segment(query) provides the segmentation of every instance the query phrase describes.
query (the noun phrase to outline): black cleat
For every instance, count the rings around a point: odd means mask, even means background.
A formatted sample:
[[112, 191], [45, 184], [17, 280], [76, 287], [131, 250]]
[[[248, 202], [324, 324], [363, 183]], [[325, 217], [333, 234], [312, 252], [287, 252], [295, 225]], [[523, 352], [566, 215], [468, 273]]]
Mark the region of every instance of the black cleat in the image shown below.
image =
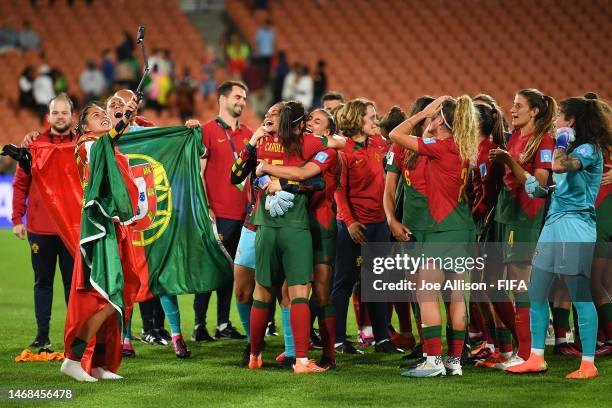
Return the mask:
[[328, 357], [323, 356], [317, 363], [318, 366], [327, 370], [337, 369], [336, 368], [336, 364], [335, 360], [327, 358]]
[[205, 326], [200, 324], [195, 326], [193, 333], [191, 337], [191, 341], [197, 342], [206, 341], [212, 341], [216, 340], [212, 337], [211, 337], [207, 330]]
[[222, 330], [216, 329], [214, 338], [218, 340], [226, 340], [228, 339], [243, 340], [248, 337], [239, 333], [231, 324], [231, 322], [228, 322], [226, 327]]
[[351, 342], [347, 341], [343, 342], [345, 343], [337, 343], [335, 346], [335, 350], [337, 353], [344, 354], [359, 354], [361, 355], [365, 353], [362, 350], [356, 349]]
[[375, 351], [376, 352], [380, 353], [397, 354], [403, 354], [404, 350], [397, 347], [388, 339], [376, 343], [374, 347]]
[[280, 362], [279, 363], [279, 368], [283, 369], [292, 370], [293, 370], [294, 366], [296, 362], [296, 358], [294, 357], [286, 357]]
[[161, 338], [167, 342], [170, 343], [171, 341], [171, 336], [169, 332], [164, 328], [163, 327], [161, 328], [156, 330], [160, 338]]
[[419, 359], [423, 357], [423, 348], [422, 344], [418, 344], [411, 353], [402, 357], [402, 360], [408, 360]]
[[150, 330], [146, 331], [143, 331], [140, 338], [140, 341], [146, 344], [155, 345], [167, 345], [168, 343], [167, 341], [160, 337], [159, 333], [155, 330]]
[[265, 336], [278, 336], [278, 331], [277, 329], [274, 321], [270, 321], [272, 322], [268, 322], [268, 324], [266, 330]]
[[312, 348], [317, 349], [322, 349], [323, 347], [322, 341], [317, 332], [317, 330], [313, 329], [312, 328], [310, 336], [310, 340]]
[[30, 344], [29, 348], [47, 349], [51, 349], [51, 344], [48, 335], [38, 333], [34, 341]]
[[249, 343], [248, 342], [243, 352], [242, 358], [240, 364], [241, 367], [248, 367], [248, 366], [250, 359], [251, 344]]

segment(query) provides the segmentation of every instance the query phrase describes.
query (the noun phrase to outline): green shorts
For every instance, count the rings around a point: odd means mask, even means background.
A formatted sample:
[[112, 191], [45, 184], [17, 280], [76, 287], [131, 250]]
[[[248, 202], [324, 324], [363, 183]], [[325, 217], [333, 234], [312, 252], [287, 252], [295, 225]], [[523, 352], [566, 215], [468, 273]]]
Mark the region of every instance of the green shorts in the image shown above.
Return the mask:
[[598, 220], [596, 225], [597, 233], [596, 245], [594, 257], [608, 259], [612, 259], [612, 219], [604, 219], [602, 220]]
[[502, 243], [503, 259], [503, 263], [507, 264], [512, 263], [525, 263], [530, 264], [532, 260], [533, 255], [541, 230], [540, 228], [526, 228], [508, 224], [496, 223], [495, 224], [495, 241]]
[[[436, 231], [411, 231], [416, 241], [416, 246], [422, 253], [426, 257], [443, 258], [455, 258], [458, 262], [460, 258], [474, 257], [478, 254], [472, 253], [475, 248], [475, 231], [470, 229], [464, 230]], [[448, 269], [447, 271], [461, 273], [465, 271]]]
[[257, 283], [265, 287], [278, 287], [286, 280], [289, 286], [304, 285], [311, 281], [313, 273], [312, 237], [309, 230], [290, 227], [284, 227], [280, 228], [263, 226], [258, 226], [255, 241], [255, 248], [257, 257], [255, 278]]
[[327, 265], [333, 268], [335, 260], [336, 244], [337, 230], [335, 220], [334, 220], [332, 228], [327, 229], [321, 226], [318, 222], [311, 220], [310, 225], [310, 229], [312, 237], [313, 257], [314, 265], [323, 264]]

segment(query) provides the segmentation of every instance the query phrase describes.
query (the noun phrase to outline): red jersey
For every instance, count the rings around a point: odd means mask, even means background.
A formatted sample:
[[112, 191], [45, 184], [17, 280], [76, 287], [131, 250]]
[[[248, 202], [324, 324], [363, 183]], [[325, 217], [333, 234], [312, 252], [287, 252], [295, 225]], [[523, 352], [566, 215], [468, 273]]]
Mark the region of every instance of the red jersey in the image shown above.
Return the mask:
[[[503, 183], [497, 203], [495, 221], [505, 224], [523, 226], [527, 228], [540, 228], [543, 223], [545, 198], [529, 198], [524, 189], [524, 184], [518, 181], [509, 166], [505, 166], [505, 174], [503, 178]], [[532, 134], [522, 135], [519, 130], [512, 135], [507, 145], [507, 150], [514, 160], [520, 163], [524, 170], [534, 175], [536, 169], [551, 169], [554, 149], [554, 140], [549, 134], [545, 135], [532, 158], [528, 163], [521, 163], [522, 155]]]
[[495, 205], [501, 186], [502, 179], [504, 172], [503, 166], [498, 163], [491, 163], [488, 158], [488, 154], [490, 150], [498, 148], [498, 145], [491, 140], [487, 138], [481, 141], [479, 145], [476, 166], [472, 171], [472, 182], [474, 194], [474, 202], [472, 208], [472, 214], [475, 221], [479, 222], [483, 222], [488, 214]]
[[[320, 168], [325, 184], [324, 190], [314, 191], [310, 196], [308, 208], [310, 214], [319, 225], [326, 229], [332, 228], [331, 224], [335, 223], [336, 213], [334, 202], [334, 194], [337, 188], [337, 177], [339, 162], [339, 153], [334, 149], [328, 148], [316, 154], [310, 161], [315, 164]], [[327, 139], [311, 135], [307, 135], [320, 141], [325, 147], [327, 144]]]
[[[272, 165], [295, 166], [301, 166], [312, 158], [314, 163], [318, 165], [323, 172], [327, 169], [329, 160], [323, 157], [329, 154], [325, 152], [326, 148], [321, 139], [310, 134], [304, 134], [301, 149], [301, 154], [286, 154], [279, 138], [275, 136], [265, 139], [257, 149], [257, 159], [265, 160]], [[261, 200], [266, 195], [261, 189], [258, 193], [254, 211], [255, 215], [251, 221], [255, 225], [261, 225], [275, 227], [285, 227], [287, 226], [304, 229], [309, 229], [309, 217], [307, 208], [308, 202], [308, 197], [304, 194], [296, 194], [294, 200], [294, 205], [284, 216], [273, 218], [262, 206]]]
[[418, 138], [418, 154], [425, 157], [425, 172], [426, 194], [430, 213], [436, 223], [432, 230], [439, 231], [474, 229], [474, 225], [465, 197], [465, 189], [468, 179], [469, 162], [461, 160], [455, 141], [451, 136], [445, 139]]
[[240, 191], [237, 186], [230, 183], [231, 168], [239, 153], [249, 141], [253, 133], [247, 126], [240, 125], [234, 130], [218, 116], [203, 125], [202, 129], [203, 143], [207, 152], [202, 156], [208, 160], [204, 173], [204, 178], [209, 206], [217, 217], [242, 221], [245, 217], [247, 204], [247, 195], [245, 191]]
[[340, 190], [336, 192], [335, 197], [338, 207], [338, 213], [337, 218], [343, 221], [349, 226], [355, 222], [359, 222], [363, 224], [382, 222], [386, 219], [383, 206], [383, 199], [385, 182], [383, 164], [387, 145], [375, 139], [368, 138], [364, 143], [358, 143], [349, 137], [345, 146], [341, 151], [342, 169]]
[[[32, 179], [21, 167], [17, 166], [13, 182], [12, 215], [11, 217], [13, 225], [18, 225], [23, 223], [23, 216], [27, 214], [27, 222], [26, 227], [28, 232], [35, 234], [48, 235], [58, 235], [57, 227], [48, 212], [42, 200], [41, 194], [36, 184], [32, 184]], [[52, 135], [49, 129], [39, 135], [32, 145], [37, 145], [41, 143], [51, 143], [55, 144], [66, 143], [73, 144], [76, 139], [76, 135], [72, 131], [68, 136]]]

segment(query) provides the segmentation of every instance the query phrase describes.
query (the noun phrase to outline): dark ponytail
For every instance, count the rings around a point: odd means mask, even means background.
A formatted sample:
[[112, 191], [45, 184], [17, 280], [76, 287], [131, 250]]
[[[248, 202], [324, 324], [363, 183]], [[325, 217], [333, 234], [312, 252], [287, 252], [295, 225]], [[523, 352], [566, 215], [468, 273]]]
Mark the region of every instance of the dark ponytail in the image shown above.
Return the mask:
[[492, 138], [492, 141], [500, 147], [504, 149], [505, 145], [503, 115], [500, 108], [496, 105], [481, 102], [476, 104], [476, 108], [479, 113], [479, 125], [481, 134]]
[[585, 143], [590, 143], [598, 146], [605, 154], [612, 151], [612, 118], [610, 106], [607, 102], [598, 99], [596, 94], [592, 93], [588, 93], [583, 97], [572, 97], [562, 100], [559, 105], [560, 111], [566, 120], [574, 119], [574, 123], [573, 127], [576, 135], [576, 142], [572, 144], [575, 146]]
[[83, 128], [86, 123], [87, 125], [87, 117], [91, 108], [96, 107], [103, 109], [101, 105], [95, 101], [87, 103], [81, 112], [75, 130], [78, 136], [82, 136], [85, 132]]
[[303, 135], [301, 133], [297, 134], [296, 132], [302, 123], [306, 121], [306, 111], [302, 103], [295, 101], [284, 102], [280, 110], [280, 120], [278, 133], [282, 146], [287, 154], [297, 154], [301, 157], [301, 148]]

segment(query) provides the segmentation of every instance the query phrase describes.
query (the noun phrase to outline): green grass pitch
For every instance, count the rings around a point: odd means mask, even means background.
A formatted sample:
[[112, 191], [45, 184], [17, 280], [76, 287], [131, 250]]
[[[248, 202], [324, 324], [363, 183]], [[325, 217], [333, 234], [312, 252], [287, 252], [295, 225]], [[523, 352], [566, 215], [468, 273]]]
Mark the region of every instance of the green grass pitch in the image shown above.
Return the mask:
[[[600, 374], [598, 378], [585, 382], [565, 380], [564, 375], [578, 367], [579, 361], [573, 358], [548, 355], [549, 371], [544, 375], [517, 376], [479, 368], [465, 367], [463, 376], [427, 379], [408, 379], [400, 376], [397, 356], [377, 355], [370, 350], [363, 356], [338, 356], [338, 369], [324, 374], [300, 376], [276, 368], [275, 356], [282, 351], [282, 337], [266, 338], [267, 346], [264, 356], [264, 370], [252, 371], [237, 366], [245, 343], [237, 341], [221, 341], [199, 344], [187, 341], [193, 356], [187, 360], [177, 361], [170, 347], [153, 346], [135, 343], [137, 358], [123, 361], [120, 373], [126, 378], [122, 381], [81, 384], [59, 373], [60, 363], [17, 363], [13, 360], [35, 337], [35, 322], [33, 308], [33, 273], [31, 269], [27, 242], [19, 241], [7, 230], [0, 230], [0, 387], [2, 394], [1, 407], [22, 405], [6, 399], [7, 389], [72, 389], [76, 398], [70, 401], [40, 401], [24, 403], [29, 407], [143, 407], [250, 406], [256, 407], [355, 406], [393, 407], [398, 406], [423, 407], [455, 406], [464, 407], [610, 407], [612, 359], [595, 361]], [[50, 337], [55, 349], [61, 351], [65, 310], [58, 271], [55, 282], [55, 293]], [[180, 297], [183, 333], [188, 339], [193, 328], [192, 294]], [[209, 332], [216, 323], [214, 296], [208, 314]], [[133, 334], [140, 334], [141, 324], [139, 313], [135, 312]], [[357, 333], [352, 312], [349, 317], [349, 334]], [[238, 315], [233, 307], [231, 320], [240, 328]], [[320, 352], [311, 353], [317, 358]]]

